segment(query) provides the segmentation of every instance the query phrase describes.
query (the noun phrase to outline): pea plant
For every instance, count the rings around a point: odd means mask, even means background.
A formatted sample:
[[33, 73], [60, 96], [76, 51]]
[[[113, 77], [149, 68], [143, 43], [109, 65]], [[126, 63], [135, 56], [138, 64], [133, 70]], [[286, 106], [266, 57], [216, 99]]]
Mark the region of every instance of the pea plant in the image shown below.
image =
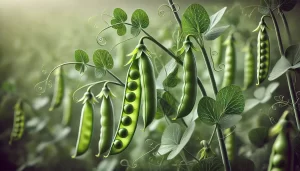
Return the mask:
[[[80, 90], [86, 89], [82, 98], [75, 101], [82, 102], [82, 107], [77, 142], [72, 158], [76, 158], [86, 153], [90, 147], [93, 135], [94, 123], [94, 118], [98, 112], [93, 109], [100, 102], [100, 132], [98, 147], [98, 152], [93, 152], [96, 157], [101, 157], [103, 161], [108, 160], [114, 155], [122, 154], [132, 142], [137, 128], [140, 113], [143, 119], [143, 131], [147, 131], [156, 120], [162, 119], [166, 125], [160, 138], [160, 142], [146, 154], [153, 153], [153, 157], [157, 158], [162, 157], [161, 162], [167, 161], [171, 165], [175, 164], [178, 170], [255, 170], [255, 165], [248, 155], [243, 155], [239, 152], [238, 137], [235, 131], [237, 126], [242, 119], [242, 113], [250, 110], [255, 106], [269, 100], [279, 84], [275, 82], [270, 84], [267, 88], [261, 86], [262, 82], [273, 81], [285, 73], [291, 100], [284, 101], [283, 97], [277, 97], [279, 105], [287, 108], [276, 124], [269, 127], [261, 126], [250, 130], [248, 136], [251, 143], [257, 148], [268, 146], [271, 151], [268, 155], [268, 170], [299, 170], [299, 164], [296, 163], [299, 153], [296, 149], [300, 130], [298, 102], [299, 98], [292, 77], [297, 75], [300, 64], [299, 44], [293, 44], [291, 35], [285, 13], [293, 9], [297, 2], [296, 0], [267, 0], [255, 6], [262, 15], [256, 29], [248, 36], [244, 36], [245, 42], [244, 55], [244, 78], [242, 86], [235, 85], [237, 76], [237, 54], [236, 42], [240, 41], [239, 36], [243, 36], [236, 23], [227, 22], [231, 25], [218, 26], [227, 8], [226, 6], [210, 16], [203, 6], [199, 4], [192, 4], [186, 8], [180, 17], [177, 4], [170, 0], [168, 6], [174, 15], [177, 25], [174, 29], [172, 48], [168, 48], [146, 31], [151, 22], [145, 10], [137, 9], [132, 13], [130, 22], [128, 22], [128, 15], [122, 8], [114, 8], [109, 26], [100, 31], [97, 37], [97, 42], [101, 47], [107, 43], [102, 33], [109, 29], [115, 30], [118, 36], [125, 36], [129, 28], [132, 39], [139, 38], [136, 46], [129, 55], [130, 58], [125, 66], [127, 70], [125, 82], [113, 72], [114, 62], [111, 52], [104, 49], [95, 49], [92, 58], [94, 64], [90, 63], [89, 55], [83, 50], [75, 50], [75, 61], [62, 63], [52, 69], [45, 80], [37, 84], [35, 88], [41, 93], [46, 92], [51, 76], [55, 72], [54, 93], [49, 112], [63, 105], [70, 109], [71, 103]], [[88, 69], [93, 68], [98, 81], [86, 84], [72, 92], [65, 87], [63, 68], [72, 65], [83, 75]], [[24, 130], [24, 114], [20, 109], [23, 103], [17, 102], [15, 109], [15, 120], [10, 143], [21, 138]], [[210, 128], [211, 136], [204, 139], [198, 139], [200, 145], [193, 152], [186, 148], [187, 143], [194, 141], [195, 132], [206, 132], [207, 130], [197, 130], [197, 125], [203, 123]], [[289, 45], [285, 50], [283, 43], [275, 11], [280, 15], [289, 40]], [[201, 59], [202, 55], [209, 77], [211, 92], [203, 83], [202, 74], [198, 73]], [[279, 54], [271, 52], [271, 46], [275, 46], [269, 38], [274, 34], [269, 32], [271, 25], [267, 20], [272, 21], [278, 44]], [[115, 117], [114, 97], [122, 98], [121, 113], [119, 118]], [[210, 41], [217, 45], [218, 54], [216, 59], [206, 50]], [[246, 99], [243, 93], [256, 84], [257, 88], [254, 93], [255, 99]], [[215, 66], [219, 66], [220, 70], [224, 73], [222, 83], [218, 85], [215, 78], [219, 73]], [[71, 115], [76, 112], [68, 110], [64, 116], [63, 123], [68, 126]], [[150, 48], [150, 43], [168, 55], [160, 57]], [[161, 67], [161, 72], [156, 78], [156, 71], [158, 67], [157, 61], [169, 61]], [[113, 94], [115, 86], [123, 88], [123, 95], [117, 95]], [[136, 161], [126, 165], [128, 170], [138, 168]], [[217, 134], [218, 148], [213, 148], [212, 144], [215, 134]], [[179, 100], [171, 89], [181, 88]], [[95, 87], [103, 86], [102, 90], [95, 95]], [[70, 99], [63, 103], [64, 95]], [[272, 66], [271, 59], [278, 61]], [[110, 79], [104, 79], [108, 74]], [[258, 37], [256, 42], [253, 37]], [[225, 40], [227, 30], [229, 32]], [[178, 162], [178, 158], [183, 159]]]

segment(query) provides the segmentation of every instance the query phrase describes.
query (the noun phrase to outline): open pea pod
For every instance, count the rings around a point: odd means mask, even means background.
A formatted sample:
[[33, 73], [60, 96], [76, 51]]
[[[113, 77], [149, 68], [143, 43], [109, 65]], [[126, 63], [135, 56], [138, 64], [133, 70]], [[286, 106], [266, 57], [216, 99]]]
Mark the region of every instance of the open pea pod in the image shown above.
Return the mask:
[[21, 139], [23, 135], [24, 131], [25, 121], [25, 114], [23, 108], [23, 100], [21, 99], [20, 98], [16, 104], [15, 103], [14, 110], [14, 120], [13, 127], [10, 138], [9, 144], [11, 145], [13, 141], [16, 141]]
[[108, 153], [105, 157], [109, 156], [107, 155], [112, 155], [120, 153], [126, 149], [130, 143], [132, 139], [136, 129], [139, 113], [141, 102], [141, 91], [142, 93], [141, 84], [141, 80], [139, 70], [139, 59], [137, 59], [134, 54], [133, 59], [128, 71], [127, 76], [126, 82], [122, 107], [122, 111], [120, 120], [119, 124]]

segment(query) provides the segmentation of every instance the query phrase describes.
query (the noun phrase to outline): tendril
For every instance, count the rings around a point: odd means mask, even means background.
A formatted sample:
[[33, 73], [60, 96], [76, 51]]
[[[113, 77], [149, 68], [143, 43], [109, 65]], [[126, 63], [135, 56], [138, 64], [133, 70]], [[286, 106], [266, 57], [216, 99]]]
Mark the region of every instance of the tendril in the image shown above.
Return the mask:
[[99, 36], [97, 36], [97, 43], [101, 46], [102, 46], [106, 45], [107, 41], [106, 42], [106, 38]]
[[135, 36], [129, 38], [120, 42], [113, 46], [111, 50], [109, 51], [112, 51], [119, 45], [126, 42], [131, 40], [137, 37], [139, 35], [135, 35]]
[[137, 164], [136, 163], [132, 163], [132, 166], [130, 163], [127, 159], [123, 159], [120, 161], [120, 165], [123, 166], [131, 168], [136, 168], [137, 166]]
[[213, 59], [213, 55], [214, 56], [218, 55], [218, 52], [216, 51], [212, 51], [211, 47], [210, 49], [210, 56], [212, 63], [214, 71], [218, 72], [222, 71], [225, 67], [225, 64], [223, 63], [219, 65], [218, 66], [218, 71], [215, 67], [215, 64]]
[[105, 13], [105, 10], [101, 15], [101, 17], [102, 21], [106, 23], [108, 27], [109, 26], [110, 26], [109, 22], [107, 22], [104, 18], [104, 16], [110, 17], [110, 19], [114, 18], [114, 17], [110, 15]]
[[180, 6], [176, 3], [172, 3], [174, 4], [170, 4], [175, 6], [175, 11], [173, 10], [171, 6], [168, 4], [163, 4], [158, 7], [158, 14], [160, 17], [164, 17], [166, 13], [166, 11], [161, 8], [167, 7], [170, 11], [169, 10], [168, 14], [171, 12], [177, 12], [180, 10]]

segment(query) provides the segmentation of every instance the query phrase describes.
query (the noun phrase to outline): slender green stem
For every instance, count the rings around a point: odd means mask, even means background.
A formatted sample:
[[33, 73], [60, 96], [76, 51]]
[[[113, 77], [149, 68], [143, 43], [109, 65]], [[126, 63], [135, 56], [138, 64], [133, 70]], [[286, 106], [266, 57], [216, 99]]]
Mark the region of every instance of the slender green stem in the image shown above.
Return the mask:
[[292, 44], [292, 39], [289, 27], [287, 20], [283, 11], [279, 8], [279, 12], [281, 17], [286, 31], [288, 36], [288, 40], [290, 45]]
[[180, 18], [178, 14], [178, 12], [174, 3], [173, 4], [173, 0], [168, 0], [169, 4], [171, 8], [175, 18], [178, 23], [178, 24], [182, 30], [182, 26]]
[[215, 127], [212, 134], [208, 143], [208, 146], [210, 146], [213, 138], [217, 129], [217, 126], [215, 126]]
[[113, 77], [124, 87], [125, 87], [125, 84], [114, 74], [109, 70], [105, 70]]
[[[180, 58], [175, 55], [165, 47], [161, 44], [159, 42], [146, 32], [143, 32], [148, 36], [141, 38], [143, 39], [147, 39], [153, 42], [154, 43], [162, 49], [167, 53], [174, 59], [175, 59], [176, 62], [182, 66], [183, 66], [183, 62], [180, 59]], [[206, 90], [205, 89], [199, 77], [197, 77], [197, 83], [201, 92], [203, 96], [207, 96]]]
[[[292, 83], [292, 78], [289, 70], [288, 72], [287, 70], [286, 75], [286, 76], [288, 84], [289, 91], [292, 103], [295, 116], [297, 126], [298, 130], [300, 130], [299, 111], [297, 110], [297, 106], [295, 102], [296, 98], [296, 94]], [[271, 18], [272, 18], [275, 29], [276, 34], [279, 47], [280, 54], [285, 57], [284, 54], [284, 49], [281, 37], [280, 32], [277, 21], [272, 10], [270, 9]], [[285, 27], [286, 29], [289, 27]], [[289, 32], [289, 30], [286, 31]], [[286, 23], [287, 25], [287, 22]]]
[[223, 134], [221, 128], [217, 125], [216, 124], [217, 130], [217, 134], [219, 142], [220, 151], [222, 156], [223, 163], [225, 168], [225, 171], [231, 171], [231, 168], [230, 163], [228, 157], [226, 148]]
[[218, 91], [216, 83], [213, 72], [209, 59], [209, 58], [205, 49], [203, 45], [202, 46], [199, 44], [200, 47], [205, 61], [209, 74], [211, 82], [214, 92], [215, 95], [217, 95]]
[[193, 158], [199, 163], [200, 163], [200, 160], [198, 159], [192, 154], [187, 150], [184, 148], [182, 149]]

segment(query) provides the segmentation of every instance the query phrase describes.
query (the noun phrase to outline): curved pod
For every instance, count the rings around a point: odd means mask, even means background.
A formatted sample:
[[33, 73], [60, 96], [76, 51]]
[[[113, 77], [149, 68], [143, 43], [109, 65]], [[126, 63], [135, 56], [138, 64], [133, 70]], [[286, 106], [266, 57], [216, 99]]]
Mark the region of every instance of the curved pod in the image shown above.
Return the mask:
[[[82, 109], [81, 114], [80, 124], [78, 137], [76, 147], [75, 154], [71, 157], [74, 158], [83, 154], [88, 150], [91, 140], [93, 129], [93, 120], [94, 114], [93, 105], [91, 101], [91, 99], [87, 99], [84, 104]], [[91, 95], [90, 97], [92, 98], [93, 96]]]
[[54, 87], [54, 93], [51, 104], [49, 110], [50, 111], [51, 111], [60, 106], [62, 102], [64, 94], [64, 82], [63, 71], [62, 67], [59, 67], [56, 71]]
[[157, 94], [155, 80], [155, 76], [152, 63], [148, 56], [143, 52], [142, 53], [140, 57], [139, 67], [141, 80], [142, 94], [142, 99], [143, 105], [142, 109], [144, 124], [144, 129], [148, 126], [150, 125], [153, 120], [154, 119], [157, 108]]
[[181, 100], [179, 106], [177, 110], [177, 115], [175, 119], [187, 116], [192, 110], [195, 104], [197, 95], [197, 70], [195, 58], [192, 51], [191, 42], [188, 40], [186, 43], [188, 47], [187, 47], [184, 58], [183, 65], [183, 81], [184, 81], [182, 89], [182, 95]]
[[[141, 100], [141, 83], [139, 72], [139, 59], [134, 59], [128, 70], [126, 83], [124, 91], [123, 103], [122, 105], [123, 107], [120, 119], [120, 122], [118, 126], [117, 130], [113, 139], [113, 142], [107, 155], [106, 156], [120, 153], [126, 149], [130, 143], [132, 139], [136, 129], [138, 119]], [[126, 134], [123, 133], [126, 132]]]
[[109, 149], [111, 145], [114, 131], [113, 127], [114, 123], [114, 114], [113, 105], [110, 97], [108, 94], [107, 97], [104, 95], [103, 96], [101, 105], [100, 110], [101, 120], [100, 118], [101, 126], [101, 130], [99, 144], [99, 152], [96, 156], [98, 157], [103, 153], [109, 150]]

